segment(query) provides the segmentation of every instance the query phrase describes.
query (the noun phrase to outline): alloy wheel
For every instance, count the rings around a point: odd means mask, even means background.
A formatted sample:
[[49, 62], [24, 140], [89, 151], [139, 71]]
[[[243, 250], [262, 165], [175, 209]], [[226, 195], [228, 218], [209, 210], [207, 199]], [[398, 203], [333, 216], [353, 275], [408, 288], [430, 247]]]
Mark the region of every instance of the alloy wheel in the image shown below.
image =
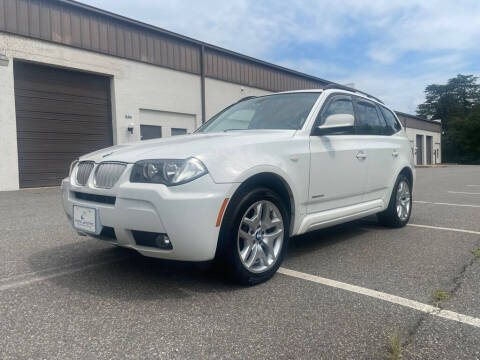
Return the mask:
[[270, 201], [264, 200], [256, 202], [250, 206], [244, 214], [240, 223], [237, 239], [237, 247], [239, 256], [246, 269], [252, 272], [261, 273], [266, 271], [274, 266], [282, 249], [284, 236], [284, 222], [280, 211], [276, 205]]

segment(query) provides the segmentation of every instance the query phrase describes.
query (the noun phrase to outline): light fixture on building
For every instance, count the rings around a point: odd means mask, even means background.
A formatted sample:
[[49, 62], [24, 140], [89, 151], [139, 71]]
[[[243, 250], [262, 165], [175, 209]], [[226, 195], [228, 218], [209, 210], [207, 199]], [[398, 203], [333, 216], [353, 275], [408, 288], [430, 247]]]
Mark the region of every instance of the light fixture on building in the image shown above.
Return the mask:
[[9, 60], [9, 58], [4, 54], [0, 54], [0, 66], [8, 66]]
[[134, 124], [132, 123], [130, 123], [127, 128], [127, 131], [131, 134], [133, 134], [134, 128]]

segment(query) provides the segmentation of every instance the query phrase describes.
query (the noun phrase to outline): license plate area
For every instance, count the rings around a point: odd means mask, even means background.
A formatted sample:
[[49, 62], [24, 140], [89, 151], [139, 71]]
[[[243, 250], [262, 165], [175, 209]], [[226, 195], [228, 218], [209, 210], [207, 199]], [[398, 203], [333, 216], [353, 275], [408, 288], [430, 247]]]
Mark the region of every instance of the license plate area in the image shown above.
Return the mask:
[[73, 224], [74, 228], [80, 231], [85, 232], [96, 234], [99, 234], [101, 230], [101, 227], [99, 222], [98, 211], [96, 208], [74, 205], [73, 208]]

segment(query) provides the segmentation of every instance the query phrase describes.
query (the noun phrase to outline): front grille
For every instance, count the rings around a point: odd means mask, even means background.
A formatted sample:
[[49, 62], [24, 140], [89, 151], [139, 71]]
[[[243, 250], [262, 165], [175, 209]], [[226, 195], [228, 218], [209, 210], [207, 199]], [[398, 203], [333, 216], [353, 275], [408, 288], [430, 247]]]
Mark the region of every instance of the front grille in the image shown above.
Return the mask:
[[106, 188], [108, 189], [113, 187], [120, 177], [125, 169], [126, 164], [122, 163], [111, 163], [105, 162], [107, 163], [102, 163], [98, 165], [95, 174], [94, 183], [96, 187], [102, 188]]
[[87, 182], [91, 172], [94, 166], [94, 162], [90, 161], [83, 161], [78, 164], [77, 174], [76, 176], [76, 180], [79, 185], [86, 185]]
[[107, 196], [103, 195], [93, 194], [78, 192], [74, 192], [75, 197], [78, 199], [87, 201], [100, 203], [114, 205], [116, 201], [116, 197], [112, 196]]

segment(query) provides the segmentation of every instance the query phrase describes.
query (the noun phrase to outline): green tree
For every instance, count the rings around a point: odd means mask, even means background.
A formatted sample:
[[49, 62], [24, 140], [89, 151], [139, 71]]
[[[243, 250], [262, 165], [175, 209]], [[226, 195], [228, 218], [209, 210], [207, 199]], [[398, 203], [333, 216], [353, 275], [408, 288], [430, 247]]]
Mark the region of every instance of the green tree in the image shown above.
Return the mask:
[[444, 148], [450, 159], [455, 162], [471, 164], [480, 164], [480, 105], [473, 108], [466, 117], [456, 117], [450, 120], [449, 130], [443, 138]]
[[442, 143], [443, 143], [442, 149], [444, 161], [451, 161], [467, 163], [480, 163], [480, 130], [478, 127], [480, 119], [480, 84], [477, 83], [478, 78], [472, 75], [465, 75], [459, 74], [454, 78], [449, 79], [446, 84], [441, 85], [433, 84], [426, 87], [425, 91], [426, 101], [422, 104], [418, 105], [417, 110], [417, 115], [431, 119], [441, 119], [443, 131]]

